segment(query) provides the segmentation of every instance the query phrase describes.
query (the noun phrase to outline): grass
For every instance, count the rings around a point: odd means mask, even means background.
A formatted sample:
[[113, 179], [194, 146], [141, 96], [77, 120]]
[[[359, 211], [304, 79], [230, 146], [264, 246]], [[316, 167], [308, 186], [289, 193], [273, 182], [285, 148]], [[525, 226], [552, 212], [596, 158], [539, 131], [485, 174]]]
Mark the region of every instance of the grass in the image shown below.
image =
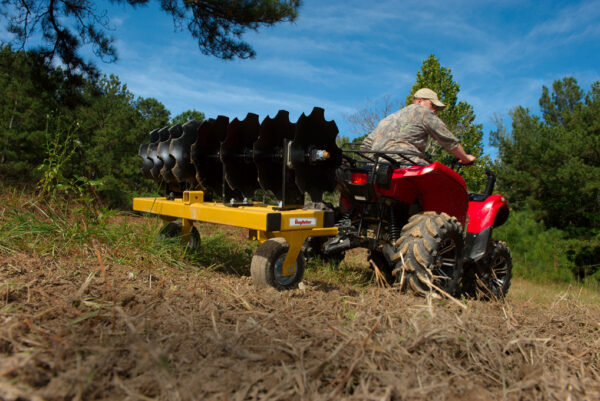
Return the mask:
[[97, 212], [94, 219], [84, 217], [76, 203], [66, 200], [59, 200], [51, 202], [14, 191], [0, 195], [0, 254], [8, 255], [16, 253], [32, 254], [38, 256], [82, 260], [96, 258], [96, 250], [100, 250], [108, 262], [134, 266], [147, 269], [153, 266], [168, 265], [175, 266], [185, 270], [200, 271], [198, 265], [209, 269], [238, 274], [248, 274], [250, 258], [255, 246], [239, 238], [232, 241], [230, 236], [218, 229], [204, 225], [201, 230], [203, 234], [201, 252], [192, 252], [181, 246], [178, 240], [156, 241], [157, 233], [165, 223], [155, 216], [141, 216], [130, 212], [106, 210]]
[[[158, 242], [156, 236], [164, 222], [154, 215], [142, 216], [130, 212], [106, 210], [97, 211], [92, 220], [81, 212], [79, 204], [66, 200], [47, 201], [22, 192], [6, 191], [0, 195], [0, 255], [19, 253], [70, 260], [95, 260], [99, 249], [107, 262], [131, 267], [136, 271], [162, 269], [167, 266], [175, 267], [180, 271], [202, 274], [213, 271], [240, 276], [250, 276], [249, 266], [257, 244], [247, 240], [245, 230], [209, 224], [196, 224], [202, 236], [202, 244], [199, 250], [194, 252], [188, 250], [177, 240]], [[362, 250], [351, 250], [340, 265], [319, 261], [308, 263], [305, 279], [325, 287], [343, 285], [360, 291], [376, 284], [375, 277], [366, 260], [366, 252]], [[544, 283], [533, 280], [515, 277], [508, 298], [542, 304], [548, 304], [558, 297], [569, 297], [590, 304], [600, 304], [600, 296], [596, 288], [575, 283]]]
[[584, 304], [593, 304], [600, 305], [600, 294], [596, 289], [577, 283], [562, 283], [546, 282], [542, 283], [518, 277], [513, 279], [511, 287], [509, 291], [508, 298], [514, 300], [520, 300], [538, 304], [549, 305], [557, 299], [569, 299], [578, 301]]
[[[199, 250], [191, 253], [178, 239], [159, 242], [155, 238], [164, 222], [153, 215], [142, 216], [129, 212], [99, 211], [94, 218], [84, 218], [75, 202], [63, 201], [51, 202], [18, 194], [0, 194], [0, 362], [0, 400], [7, 391], [12, 399], [42, 399], [244, 399], [250, 394], [267, 394], [280, 399], [401, 399], [467, 399], [471, 393], [489, 395], [486, 399], [597, 399], [598, 324], [599, 296], [586, 287], [541, 283], [515, 278], [507, 302], [464, 301], [464, 309], [446, 300], [402, 294], [377, 287], [364, 250], [351, 250], [340, 265], [318, 262], [308, 264], [304, 289], [280, 292], [256, 288], [248, 278], [251, 258], [256, 246], [242, 229], [208, 224], [196, 224], [203, 240]], [[184, 396], [192, 391], [197, 397]]]

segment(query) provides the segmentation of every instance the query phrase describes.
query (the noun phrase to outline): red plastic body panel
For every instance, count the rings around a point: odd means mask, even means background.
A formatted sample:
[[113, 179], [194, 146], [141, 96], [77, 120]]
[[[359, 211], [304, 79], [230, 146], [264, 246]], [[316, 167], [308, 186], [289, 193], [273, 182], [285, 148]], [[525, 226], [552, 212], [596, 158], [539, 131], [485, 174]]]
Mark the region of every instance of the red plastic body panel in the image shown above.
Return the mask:
[[376, 187], [377, 196], [385, 196], [411, 204], [417, 201], [421, 204], [424, 211], [434, 211], [440, 213], [444, 212], [455, 217], [464, 225], [466, 221], [469, 200], [465, 180], [457, 173], [439, 162], [435, 162], [427, 166], [413, 166], [402, 169], [396, 169], [393, 173], [390, 188]]
[[470, 201], [468, 209], [469, 222], [467, 228], [467, 233], [478, 233], [487, 228], [493, 225], [499, 212], [502, 208], [506, 208], [508, 211], [508, 204], [505, 198], [502, 195], [497, 194], [489, 196], [486, 200], [480, 202]]

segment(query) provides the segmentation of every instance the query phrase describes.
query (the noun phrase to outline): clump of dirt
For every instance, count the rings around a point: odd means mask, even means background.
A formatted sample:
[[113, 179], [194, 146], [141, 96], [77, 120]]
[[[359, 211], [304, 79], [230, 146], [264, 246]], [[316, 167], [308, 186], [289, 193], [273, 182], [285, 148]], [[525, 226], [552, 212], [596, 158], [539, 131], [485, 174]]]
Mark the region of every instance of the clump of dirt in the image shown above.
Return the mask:
[[108, 263], [104, 255], [85, 261], [14, 254], [0, 257], [0, 400], [262, 400], [273, 399], [298, 400], [333, 399], [372, 400], [443, 400], [600, 399], [600, 311], [597, 306], [583, 305], [570, 298], [558, 298], [552, 305], [542, 306], [520, 301], [493, 302], [461, 301], [465, 307], [449, 301], [415, 297], [373, 285], [364, 289], [312, 280], [303, 282], [301, 289], [283, 292], [255, 288], [249, 277], [210, 271], [187, 272], [171, 266], [153, 270]]

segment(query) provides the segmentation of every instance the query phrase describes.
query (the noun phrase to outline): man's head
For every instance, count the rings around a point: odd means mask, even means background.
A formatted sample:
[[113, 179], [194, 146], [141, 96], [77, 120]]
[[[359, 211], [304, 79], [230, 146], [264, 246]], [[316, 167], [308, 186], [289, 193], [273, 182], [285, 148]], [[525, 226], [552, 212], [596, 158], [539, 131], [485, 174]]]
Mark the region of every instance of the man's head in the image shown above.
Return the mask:
[[429, 108], [435, 112], [443, 109], [447, 106], [439, 100], [436, 92], [430, 89], [426, 88], [420, 88], [413, 96], [413, 104], [419, 104]]

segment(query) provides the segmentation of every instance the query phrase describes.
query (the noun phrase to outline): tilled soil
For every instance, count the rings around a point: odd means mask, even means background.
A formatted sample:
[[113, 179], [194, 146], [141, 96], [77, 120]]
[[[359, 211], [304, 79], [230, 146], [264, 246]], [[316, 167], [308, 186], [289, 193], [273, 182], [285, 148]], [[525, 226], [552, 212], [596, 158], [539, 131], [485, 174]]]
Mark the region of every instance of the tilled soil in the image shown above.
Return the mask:
[[172, 268], [137, 270], [129, 266], [107, 263], [101, 255], [85, 262], [14, 254], [0, 256], [0, 400], [309, 400], [332, 399], [378, 400], [600, 400], [600, 309], [596, 306], [583, 305], [568, 297], [559, 298], [551, 305], [542, 306], [521, 301], [491, 302], [462, 300], [458, 302], [403, 294], [373, 285], [363, 289], [312, 280], [303, 282], [300, 289], [282, 292], [255, 289], [249, 277], [208, 271], [188, 272]]

